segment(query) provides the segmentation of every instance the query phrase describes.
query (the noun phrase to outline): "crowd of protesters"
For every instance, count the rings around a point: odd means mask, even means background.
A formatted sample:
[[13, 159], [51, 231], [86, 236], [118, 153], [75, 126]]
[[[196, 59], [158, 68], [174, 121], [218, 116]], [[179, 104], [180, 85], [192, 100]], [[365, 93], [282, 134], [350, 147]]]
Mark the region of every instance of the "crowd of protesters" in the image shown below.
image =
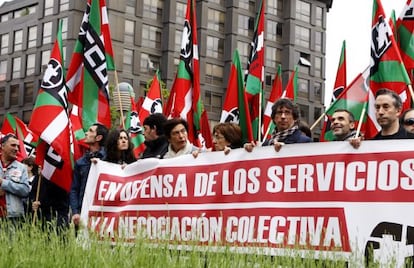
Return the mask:
[[[80, 217], [85, 189], [91, 165], [99, 159], [124, 166], [137, 160], [134, 155], [131, 139], [127, 131], [123, 129], [113, 129], [109, 131], [103, 124], [95, 123], [88, 130], [85, 135], [85, 142], [88, 147], [87, 151], [75, 164], [71, 188], [69, 193], [39, 175], [39, 168], [36, 164], [33, 157], [26, 158], [21, 163], [16, 158], [19, 147], [19, 140], [14, 134], [7, 134], [1, 138], [0, 173], [0, 220], [11, 221], [15, 226], [30, 218], [38, 218], [43, 227], [49, 226], [56, 230], [67, 229], [71, 222], [77, 231], [81, 223]], [[188, 140], [188, 123], [182, 118], [167, 119], [163, 114], [152, 114], [144, 120], [143, 125], [146, 148], [139, 159], [150, 158], [172, 158], [191, 153], [195, 158], [200, 153], [208, 151], [197, 147]], [[410, 109], [402, 113], [402, 102], [397, 93], [387, 89], [380, 89], [377, 93], [375, 99], [375, 113], [377, 122], [381, 127], [381, 131], [372, 139], [376, 140], [393, 139], [414, 139], [414, 109]], [[280, 151], [285, 144], [302, 143], [311, 142], [311, 131], [306, 123], [300, 121], [299, 107], [292, 101], [288, 99], [280, 99], [274, 103], [271, 115], [275, 128], [269, 137], [260, 146], [273, 146], [276, 152]], [[226, 155], [230, 153], [232, 149], [243, 148], [249, 153], [259, 145], [254, 142], [242, 143], [242, 132], [238, 124], [227, 122], [214, 125], [212, 136], [215, 151], [223, 151]], [[347, 141], [357, 150], [365, 137], [361, 133], [357, 133], [355, 118], [351, 111], [344, 109], [337, 109], [331, 117], [331, 129], [335, 137], [334, 141]]]

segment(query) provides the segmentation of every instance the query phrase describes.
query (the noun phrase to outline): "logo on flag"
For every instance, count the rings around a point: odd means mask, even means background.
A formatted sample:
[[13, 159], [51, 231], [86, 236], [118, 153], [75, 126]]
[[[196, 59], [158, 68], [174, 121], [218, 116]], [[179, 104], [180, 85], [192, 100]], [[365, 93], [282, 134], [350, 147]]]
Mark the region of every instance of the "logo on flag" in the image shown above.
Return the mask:
[[151, 114], [157, 113], [161, 113], [163, 112], [163, 108], [161, 99], [159, 98], [158, 98], [154, 100], [151, 106], [150, 110]]
[[372, 48], [371, 48], [374, 62], [377, 63], [381, 57], [387, 50], [392, 44], [391, 39], [392, 33], [386, 22], [382, 16], [380, 16], [377, 24], [373, 27], [372, 32]]

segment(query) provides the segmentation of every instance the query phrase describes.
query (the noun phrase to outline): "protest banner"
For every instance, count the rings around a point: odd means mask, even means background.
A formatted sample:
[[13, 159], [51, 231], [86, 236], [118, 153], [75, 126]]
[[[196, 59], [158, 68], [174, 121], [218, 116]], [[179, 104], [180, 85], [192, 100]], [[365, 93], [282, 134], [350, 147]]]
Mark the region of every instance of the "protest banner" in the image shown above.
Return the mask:
[[244, 252], [256, 252], [259, 247], [262, 254], [281, 255], [294, 251], [304, 257], [309, 256], [319, 257], [333, 255], [362, 261], [371, 251], [375, 260], [385, 263], [395, 259], [398, 265], [414, 255], [414, 205], [413, 201], [414, 179], [414, 140], [392, 140], [386, 141], [364, 141], [359, 149], [355, 149], [347, 142], [316, 143], [284, 145], [278, 153], [271, 147], [256, 147], [250, 154], [243, 149], [232, 150], [227, 156], [222, 152], [200, 153], [197, 158], [187, 155], [172, 159], [148, 159], [140, 160], [122, 169], [120, 165], [100, 161], [91, 167], [83, 204], [81, 218], [88, 228], [102, 237], [132, 242], [139, 237], [155, 242], [168, 241], [175, 245], [195, 244], [201, 247], [207, 245], [219, 250], [225, 247]]

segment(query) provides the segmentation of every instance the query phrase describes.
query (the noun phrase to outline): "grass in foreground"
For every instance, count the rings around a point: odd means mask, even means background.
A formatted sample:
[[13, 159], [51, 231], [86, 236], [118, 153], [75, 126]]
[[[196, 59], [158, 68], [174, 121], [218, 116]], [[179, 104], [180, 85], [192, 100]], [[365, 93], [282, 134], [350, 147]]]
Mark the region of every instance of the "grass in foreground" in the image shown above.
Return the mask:
[[164, 268], [185, 267], [308, 267], [327, 267], [348, 267], [344, 261], [334, 261], [307, 259], [291, 257], [274, 257], [258, 254], [243, 254], [232, 252], [228, 249], [220, 253], [214, 252], [207, 245], [201, 253], [199, 249], [190, 246], [187, 251], [171, 250], [168, 244], [160, 244], [156, 247], [152, 244], [142, 239], [133, 244], [120, 244], [113, 245], [108, 241], [102, 241], [92, 236], [86, 241], [81, 242], [75, 237], [73, 229], [69, 229], [59, 235], [54, 232], [43, 232], [41, 226], [33, 226], [27, 223], [21, 229], [13, 230], [7, 222], [0, 222], [0, 267], [95, 267], [99, 268], [112, 267], [160, 267]]

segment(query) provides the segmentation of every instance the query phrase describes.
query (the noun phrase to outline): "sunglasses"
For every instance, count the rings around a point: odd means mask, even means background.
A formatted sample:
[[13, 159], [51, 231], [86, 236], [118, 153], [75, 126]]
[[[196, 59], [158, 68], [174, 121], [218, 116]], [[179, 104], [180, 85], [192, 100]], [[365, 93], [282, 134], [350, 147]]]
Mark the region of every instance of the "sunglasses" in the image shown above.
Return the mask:
[[403, 125], [410, 126], [414, 125], [414, 118], [408, 118], [410, 119], [405, 119], [403, 123], [405, 124]]

